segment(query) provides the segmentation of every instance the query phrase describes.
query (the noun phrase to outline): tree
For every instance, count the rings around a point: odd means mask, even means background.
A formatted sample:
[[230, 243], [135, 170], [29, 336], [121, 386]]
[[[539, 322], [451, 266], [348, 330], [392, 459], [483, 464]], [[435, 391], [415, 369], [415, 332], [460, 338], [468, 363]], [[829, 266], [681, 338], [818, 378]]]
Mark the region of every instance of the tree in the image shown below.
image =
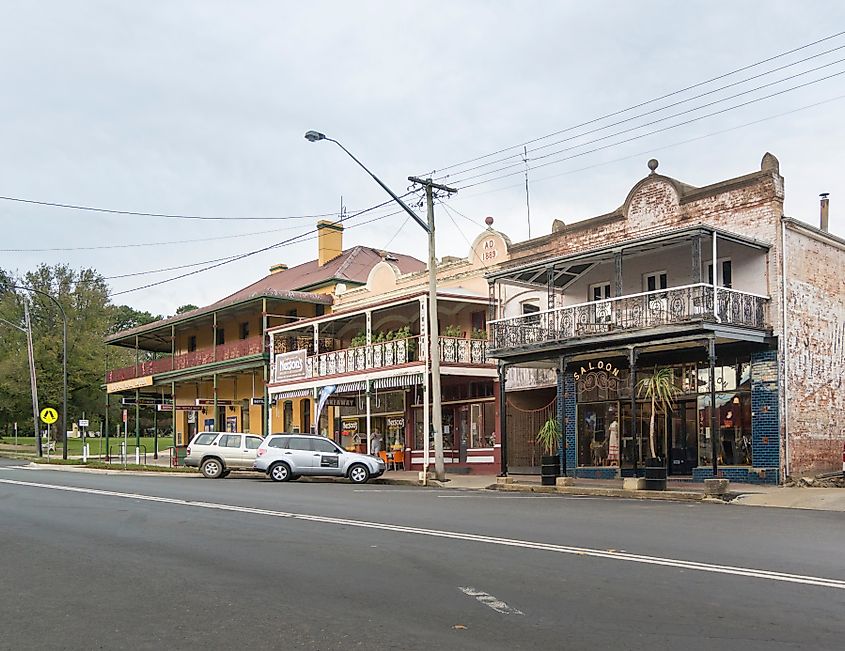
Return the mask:
[[637, 395], [651, 400], [651, 410], [649, 430], [649, 445], [651, 458], [656, 458], [655, 419], [658, 405], [665, 413], [671, 410], [679, 390], [674, 381], [674, 371], [670, 368], [656, 369], [651, 376], [644, 378], [637, 383]]
[[175, 315], [179, 315], [198, 309], [198, 306], [191, 304], [186, 304], [181, 306], [176, 309]]

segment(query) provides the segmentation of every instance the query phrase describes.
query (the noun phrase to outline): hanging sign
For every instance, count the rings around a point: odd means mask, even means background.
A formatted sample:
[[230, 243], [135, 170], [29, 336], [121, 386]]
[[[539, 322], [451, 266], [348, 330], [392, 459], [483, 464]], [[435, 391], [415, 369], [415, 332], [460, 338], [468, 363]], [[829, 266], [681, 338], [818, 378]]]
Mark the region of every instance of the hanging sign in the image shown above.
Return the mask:
[[592, 371], [603, 371], [609, 375], [617, 378], [619, 374], [619, 368], [614, 366], [612, 363], [601, 360], [594, 364], [591, 360], [587, 365], [581, 365], [579, 370], [573, 373], [574, 380], [577, 381], [584, 375]]
[[[214, 406], [215, 400], [213, 399], [201, 399], [199, 398], [194, 401], [197, 406]], [[215, 402], [219, 406], [233, 406], [237, 404], [236, 401], [225, 399], [219, 399]]]
[[342, 421], [342, 431], [351, 432], [357, 432], [358, 428], [358, 420], [346, 420]]

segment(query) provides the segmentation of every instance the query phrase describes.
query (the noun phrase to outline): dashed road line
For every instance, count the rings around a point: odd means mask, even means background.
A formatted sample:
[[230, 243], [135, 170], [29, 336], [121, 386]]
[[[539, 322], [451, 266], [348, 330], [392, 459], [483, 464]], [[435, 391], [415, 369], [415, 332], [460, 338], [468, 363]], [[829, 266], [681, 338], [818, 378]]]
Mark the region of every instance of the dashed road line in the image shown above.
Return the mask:
[[476, 589], [472, 587], [459, 587], [458, 589], [468, 596], [473, 597], [481, 603], [501, 614], [508, 615], [523, 615], [524, 613], [517, 609], [510, 606], [505, 602], [498, 599], [490, 594]]

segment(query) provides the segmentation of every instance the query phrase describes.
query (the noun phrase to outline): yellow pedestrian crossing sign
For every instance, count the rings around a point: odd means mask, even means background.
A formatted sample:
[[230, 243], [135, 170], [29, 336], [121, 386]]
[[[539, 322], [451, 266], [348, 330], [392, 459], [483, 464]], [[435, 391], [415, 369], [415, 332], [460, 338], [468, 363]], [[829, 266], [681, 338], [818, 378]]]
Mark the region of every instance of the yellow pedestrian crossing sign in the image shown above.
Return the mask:
[[57, 410], [51, 407], [47, 407], [40, 411], [40, 419], [46, 424], [52, 424], [56, 422], [58, 418]]

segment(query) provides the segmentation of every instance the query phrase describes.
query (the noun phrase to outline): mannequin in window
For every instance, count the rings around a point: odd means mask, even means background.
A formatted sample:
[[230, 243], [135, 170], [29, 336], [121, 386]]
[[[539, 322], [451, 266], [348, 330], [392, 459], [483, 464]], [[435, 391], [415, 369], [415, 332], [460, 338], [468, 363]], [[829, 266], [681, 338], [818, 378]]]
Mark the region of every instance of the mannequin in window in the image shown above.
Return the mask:
[[619, 428], [618, 421], [614, 418], [608, 427], [609, 444], [608, 445], [608, 465], [617, 466], [619, 462]]

